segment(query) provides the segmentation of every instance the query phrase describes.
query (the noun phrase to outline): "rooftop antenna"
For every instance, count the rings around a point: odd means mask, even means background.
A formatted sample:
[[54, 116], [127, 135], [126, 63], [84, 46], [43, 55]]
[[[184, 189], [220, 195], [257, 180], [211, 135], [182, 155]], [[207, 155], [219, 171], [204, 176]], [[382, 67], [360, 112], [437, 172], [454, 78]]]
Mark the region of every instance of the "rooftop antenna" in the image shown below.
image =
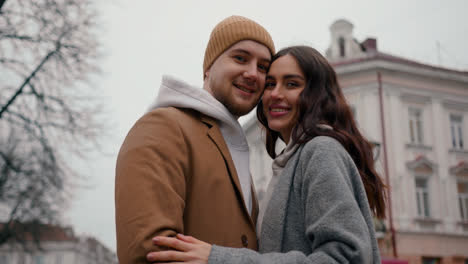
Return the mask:
[[437, 62], [439, 66], [442, 66], [441, 53], [441, 46], [439, 41], [437, 40], [436, 42], [437, 56], [438, 61]]

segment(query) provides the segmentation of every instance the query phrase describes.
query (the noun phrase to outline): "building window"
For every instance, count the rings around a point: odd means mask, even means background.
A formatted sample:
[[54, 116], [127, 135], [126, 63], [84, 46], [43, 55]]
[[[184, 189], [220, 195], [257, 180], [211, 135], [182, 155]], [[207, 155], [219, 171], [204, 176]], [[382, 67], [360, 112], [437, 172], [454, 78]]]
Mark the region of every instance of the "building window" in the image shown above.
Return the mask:
[[32, 263], [37, 264], [43, 264], [45, 263], [44, 258], [44, 256], [42, 255], [35, 255], [33, 260], [35, 261]]
[[459, 181], [457, 184], [458, 194], [459, 201], [460, 213], [462, 220], [468, 221], [468, 182], [463, 181]]
[[452, 147], [456, 149], [463, 149], [463, 128], [462, 130], [463, 124], [463, 119], [461, 115], [450, 115], [450, 126], [452, 142]]
[[429, 202], [428, 182], [428, 178], [417, 177], [415, 181], [416, 188], [416, 192], [417, 212], [418, 216], [421, 217], [425, 218], [430, 217]]
[[4, 255], [0, 255], [0, 264], [8, 264], [8, 256]]
[[423, 257], [422, 260], [422, 264], [439, 264], [441, 263], [441, 259], [439, 258]]
[[422, 264], [440, 264], [441, 262], [440, 258], [439, 258], [423, 257], [422, 262]]
[[353, 105], [349, 105], [351, 112], [353, 118], [356, 124], [357, 124], [357, 111], [355, 106]]
[[63, 264], [63, 254], [61, 253], [57, 253], [55, 261], [55, 264]]
[[415, 108], [409, 108], [409, 128], [410, 142], [416, 144], [423, 144], [423, 130], [422, 117], [422, 113], [421, 109]]
[[345, 41], [343, 37], [339, 37], [338, 41], [339, 47], [339, 51], [340, 57], [345, 57]]

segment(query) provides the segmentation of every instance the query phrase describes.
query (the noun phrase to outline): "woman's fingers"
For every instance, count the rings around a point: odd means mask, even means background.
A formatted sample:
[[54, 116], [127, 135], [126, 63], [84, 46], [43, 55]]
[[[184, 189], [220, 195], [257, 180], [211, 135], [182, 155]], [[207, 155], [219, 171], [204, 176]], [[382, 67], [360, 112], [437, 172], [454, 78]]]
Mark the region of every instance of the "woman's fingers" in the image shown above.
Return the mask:
[[173, 251], [169, 250], [168, 251], [152, 252], [147, 254], [146, 259], [150, 262], [171, 262], [169, 263], [178, 262], [183, 262], [187, 260], [186, 253], [177, 251]]
[[158, 236], [153, 238], [153, 244], [169, 249], [158, 252], [151, 252], [147, 254], [147, 260], [150, 262], [177, 264], [175, 263], [190, 264], [206, 264], [208, 261], [212, 246], [207, 243], [190, 236], [186, 236], [179, 234], [175, 237], [166, 237]]
[[179, 251], [188, 251], [190, 248], [190, 244], [182, 240], [172, 237], [168, 237], [158, 236], [153, 238], [153, 242], [155, 245], [167, 247], [178, 250]]
[[201, 241], [191, 236], [187, 236], [179, 233], [179, 234], [176, 235], [177, 238], [183, 241], [190, 243], [194, 243], [201, 242]]

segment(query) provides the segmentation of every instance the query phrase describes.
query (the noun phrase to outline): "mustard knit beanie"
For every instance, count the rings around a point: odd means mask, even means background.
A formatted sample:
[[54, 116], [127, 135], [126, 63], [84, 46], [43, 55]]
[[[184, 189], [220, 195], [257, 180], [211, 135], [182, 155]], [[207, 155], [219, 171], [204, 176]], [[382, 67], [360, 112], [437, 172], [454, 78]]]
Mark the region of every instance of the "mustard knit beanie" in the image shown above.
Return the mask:
[[275, 52], [275, 49], [273, 41], [269, 33], [260, 25], [254, 21], [241, 16], [230, 16], [217, 24], [211, 33], [210, 38], [205, 53], [203, 67], [203, 72], [204, 76], [208, 69], [213, 63], [223, 52], [236, 43], [242, 40], [252, 40], [264, 45], [269, 49], [272, 56]]

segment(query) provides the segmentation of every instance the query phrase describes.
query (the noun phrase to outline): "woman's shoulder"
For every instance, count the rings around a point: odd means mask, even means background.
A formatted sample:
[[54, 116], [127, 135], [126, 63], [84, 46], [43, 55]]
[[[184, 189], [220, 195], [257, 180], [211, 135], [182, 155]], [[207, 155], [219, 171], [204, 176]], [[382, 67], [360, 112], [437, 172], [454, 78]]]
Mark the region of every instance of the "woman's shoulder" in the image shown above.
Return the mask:
[[317, 136], [305, 143], [303, 147], [303, 151], [312, 153], [317, 152], [328, 152], [347, 153], [346, 151], [340, 142], [333, 138], [328, 136]]
[[300, 156], [299, 156], [302, 161], [309, 165], [315, 166], [320, 165], [320, 167], [325, 166], [341, 166], [347, 168], [355, 166], [353, 161], [347, 150], [343, 146], [339, 141], [334, 138], [327, 136], [317, 136], [304, 144]]

